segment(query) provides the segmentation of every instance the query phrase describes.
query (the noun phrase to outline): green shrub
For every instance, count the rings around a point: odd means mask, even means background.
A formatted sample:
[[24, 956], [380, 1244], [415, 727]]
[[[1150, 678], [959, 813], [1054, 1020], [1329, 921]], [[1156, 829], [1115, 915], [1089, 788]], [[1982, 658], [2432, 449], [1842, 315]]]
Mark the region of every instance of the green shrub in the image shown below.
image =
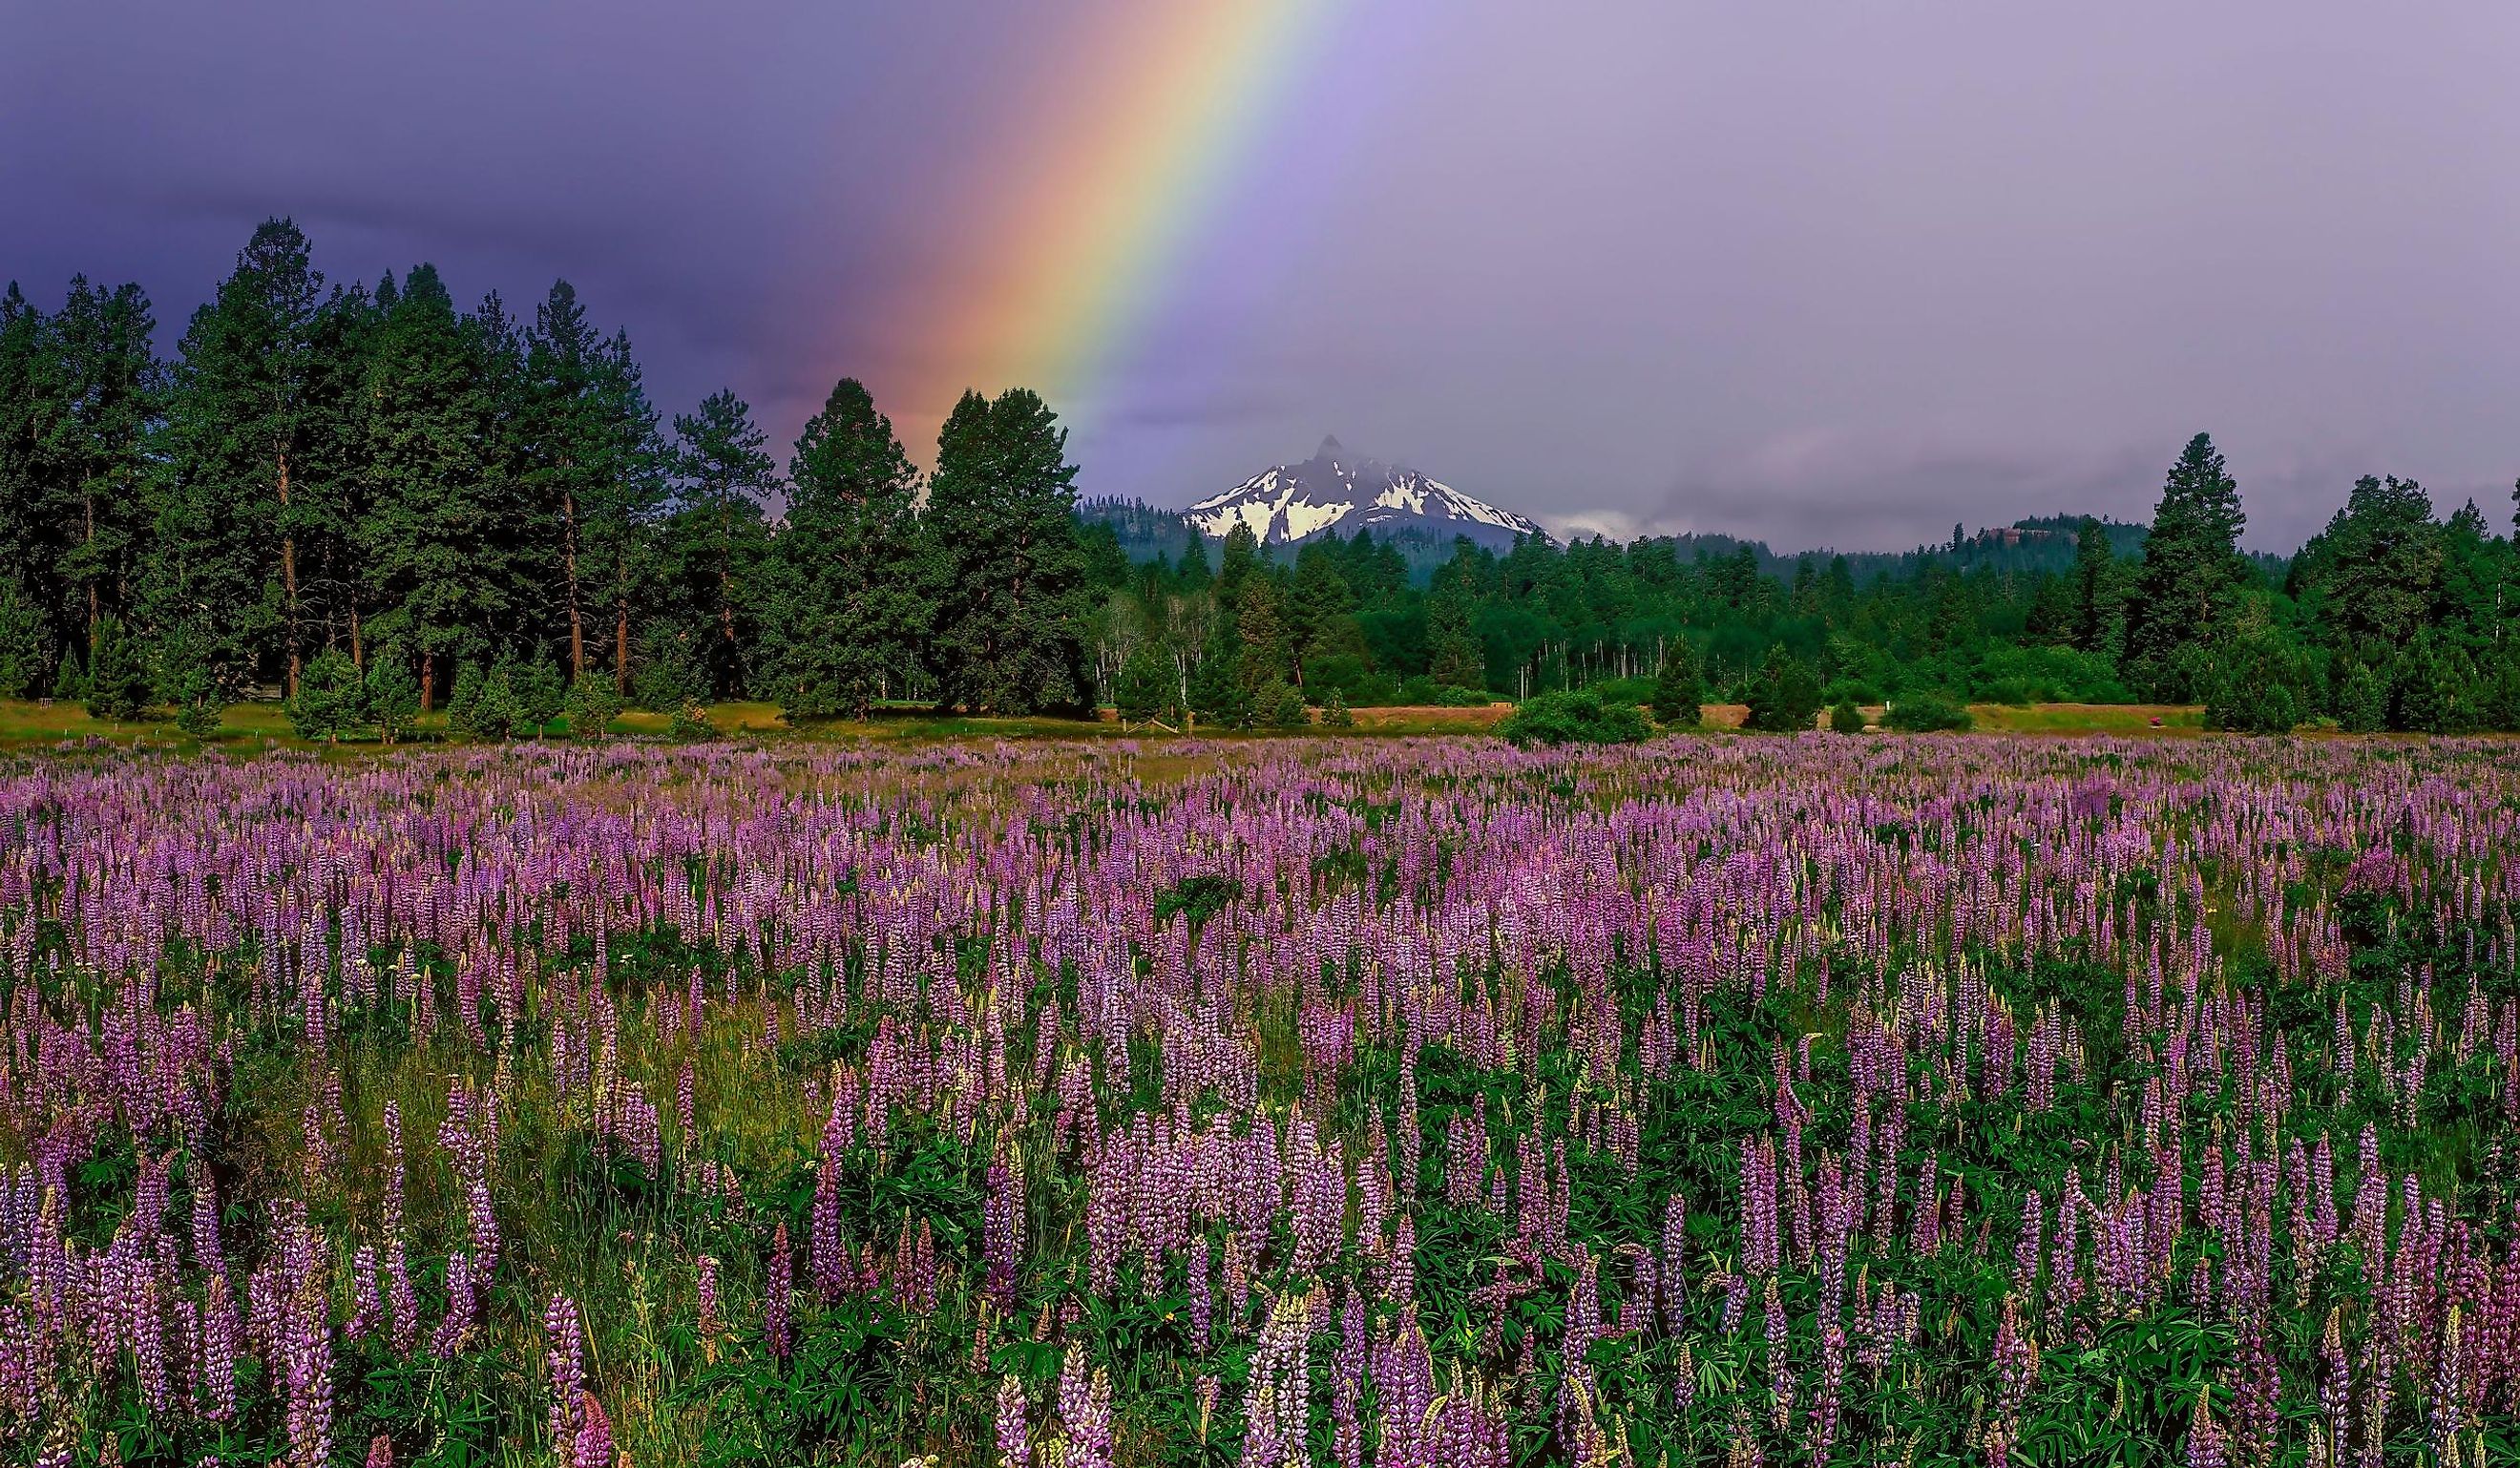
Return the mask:
[[146, 706], [149, 689], [149, 673], [140, 647], [117, 617], [103, 617], [92, 645], [89, 676], [84, 704], [91, 717], [102, 720], [126, 721], [138, 718]]
[[672, 714], [668, 727], [668, 737], [680, 741], [693, 741], [709, 739], [715, 736], [717, 732], [705, 708], [696, 701], [684, 704]]
[[1685, 637], [1677, 637], [1667, 649], [1648, 696], [1654, 719], [1667, 726], [1689, 727], [1701, 723], [1704, 688], [1702, 672], [1695, 646]]
[[[512, 669], [511, 684], [521, 727], [533, 736], [539, 739], [567, 704], [569, 688], [555, 665], [545, 661], [538, 660]], [[581, 677], [578, 682], [589, 682], [590, 675]]]
[[622, 702], [610, 676], [590, 672], [576, 679], [567, 691], [564, 710], [568, 720], [570, 737], [581, 742], [599, 742], [608, 735], [610, 724], [622, 713]]
[[420, 688], [407, 660], [397, 649], [379, 649], [371, 653], [364, 686], [365, 716], [377, 728], [380, 737], [388, 744], [409, 737], [420, 710]]
[[1902, 693], [1889, 704], [1883, 720], [1884, 728], [1912, 733], [1966, 731], [1973, 726], [1973, 718], [1965, 707], [1938, 691], [1919, 690]]
[[525, 714], [515, 691], [513, 666], [503, 659], [481, 678], [474, 697], [458, 712], [455, 704], [450, 703], [450, 725], [460, 733], [481, 739], [503, 740], [513, 736], [525, 722]]
[[1843, 699], [1830, 710], [1830, 727], [1833, 732], [1844, 734], [1863, 734], [1867, 727], [1867, 720], [1859, 705], [1853, 699]]
[[1760, 732], [1794, 733], [1812, 730], [1822, 705], [1819, 682], [1809, 665], [1780, 646], [1772, 649], [1760, 673], [1747, 691], [1747, 727]]
[[288, 701], [287, 714], [297, 736], [311, 741], [338, 742], [345, 734], [353, 733], [363, 722], [363, 690], [358, 671], [347, 656], [337, 648], [327, 648], [301, 668], [294, 695]]
[[1523, 701], [1498, 728], [1499, 734], [1519, 746], [1639, 742], [1650, 736], [1652, 730], [1642, 710], [1633, 703], [1603, 698], [1596, 690], [1585, 689], [1545, 693]]
[[1322, 706], [1321, 722], [1325, 727], [1343, 729], [1354, 727], [1355, 721], [1346, 699], [1338, 690], [1331, 689]]
[[1178, 717], [1179, 686], [1174, 666], [1151, 643], [1142, 642], [1125, 660], [1114, 683], [1114, 699], [1120, 719], [1131, 722], [1176, 721]]

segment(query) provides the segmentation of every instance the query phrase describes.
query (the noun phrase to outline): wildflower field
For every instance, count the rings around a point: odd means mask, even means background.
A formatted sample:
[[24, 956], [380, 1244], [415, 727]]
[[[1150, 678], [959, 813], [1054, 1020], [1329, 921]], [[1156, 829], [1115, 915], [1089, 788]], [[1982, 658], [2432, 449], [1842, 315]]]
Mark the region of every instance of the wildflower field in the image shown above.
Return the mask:
[[532, 748], [422, 752], [358, 761], [56, 751], [0, 763], [0, 1458], [32, 1463], [1111, 1465], [1933, 1464], [2482, 1465], [2520, 1456], [2519, 750], [2498, 743], [1806, 736], [1525, 754], [1487, 739]]

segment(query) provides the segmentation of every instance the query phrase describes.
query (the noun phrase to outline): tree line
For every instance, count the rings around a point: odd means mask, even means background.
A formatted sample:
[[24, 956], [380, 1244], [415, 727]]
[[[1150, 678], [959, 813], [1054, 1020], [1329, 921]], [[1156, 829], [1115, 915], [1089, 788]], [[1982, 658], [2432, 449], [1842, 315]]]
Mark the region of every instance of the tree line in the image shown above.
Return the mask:
[[1784, 556], [1723, 537], [1453, 545], [1443, 558], [1367, 532], [1276, 548], [1238, 533], [1162, 550], [1160, 524], [1079, 509], [1063, 427], [1035, 392], [967, 393], [946, 420], [923, 476], [862, 383], [841, 379], [780, 465], [744, 402], [723, 390], [667, 417], [652, 403], [627, 334], [599, 327], [565, 281], [522, 315], [494, 292], [462, 311], [434, 268], [328, 286], [301, 232], [285, 218], [262, 224], [163, 361], [147, 293], [75, 279], [57, 310], [0, 294], [0, 696], [73, 696], [123, 716], [150, 702], [212, 722], [221, 703], [273, 689], [317, 729], [374, 728], [389, 737], [433, 708], [480, 734], [595, 720], [626, 701], [691, 718], [711, 700], [761, 698], [799, 720], [865, 713], [891, 700], [1000, 715], [1118, 707], [1125, 719], [1238, 727], [1339, 720], [1359, 704], [1479, 702], [1586, 689], [1685, 723], [1704, 700], [1743, 702], [1761, 727], [1808, 728], [1821, 707], [1903, 701], [1918, 720], [1964, 701], [2201, 701], [2224, 727], [2454, 730], [2520, 727], [2513, 546], [2473, 504], [2438, 520], [2421, 486], [2393, 476], [2361, 480], [2326, 528], [2290, 558], [2244, 554], [2239, 489], [2204, 434], [2178, 456], [2148, 528], [2055, 516], [1891, 556]]
[[337, 700], [346, 675], [385, 707], [435, 708], [473, 679], [487, 685], [609, 685], [612, 695], [671, 708], [741, 694], [770, 698], [801, 716], [863, 711], [879, 698], [911, 696], [988, 713], [1082, 708], [1094, 695], [1079, 636], [1088, 608], [1064, 430], [1036, 393], [966, 394], [942, 427], [934, 471], [922, 480], [865, 387], [844, 378], [806, 426], [782, 476], [745, 403], [722, 390], [666, 421], [651, 401], [626, 334], [602, 330], [564, 280], [523, 317], [495, 292], [464, 312], [432, 266], [329, 289], [301, 231], [285, 218], [261, 225], [165, 361], [156, 354], [152, 306], [141, 288], [73, 281], [58, 310], [39, 311], [14, 283], [0, 298], [0, 691], [208, 706], [262, 687]]

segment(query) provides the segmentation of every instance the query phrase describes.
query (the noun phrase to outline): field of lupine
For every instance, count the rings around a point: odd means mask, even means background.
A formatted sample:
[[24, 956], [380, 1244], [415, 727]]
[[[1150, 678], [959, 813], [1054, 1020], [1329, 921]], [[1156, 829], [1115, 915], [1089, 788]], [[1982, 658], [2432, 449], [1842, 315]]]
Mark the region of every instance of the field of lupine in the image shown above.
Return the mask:
[[2519, 750], [2484, 742], [2096, 741], [1811, 736], [1528, 755], [1484, 741], [516, 749], [329, 762], [59, 752], [0, 765], [0, 1437], [7, 1461], [342, 1464], [837, 1463], [1339, 1465], [2065, 1463], [2485, 1465], [2520, 1454]]

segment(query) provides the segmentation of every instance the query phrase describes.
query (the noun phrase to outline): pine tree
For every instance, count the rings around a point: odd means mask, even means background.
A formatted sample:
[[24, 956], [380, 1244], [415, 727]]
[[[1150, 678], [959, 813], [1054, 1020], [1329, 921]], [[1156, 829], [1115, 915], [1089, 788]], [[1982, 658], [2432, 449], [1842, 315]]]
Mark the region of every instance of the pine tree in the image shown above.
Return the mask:
[[2114, 642], [2114, 622], [2117, 615], [2114, 556], [2105, 529], [2097, 519], [2087, 515], [2078, 527], [2074, 561], [2068, 577], [2072, 590], [2073, 607], [2072, 645], [2085, 652], [2106, 654]]
[[938, 459], [926, 513], [937, 600], [935, 653], [942, 705], [998, 714], [1083, 710], [1093, 693], [1080, 628], [1088, 612], [1084, 558], [1073, 520], [1075, 467], [1065, 462], [1065, 431], [1046, 404], [1028, 389], [1011, 389], [992, 402], [967, 392], [940, 431]]
[[164, 620], [183, 619], [199, 627], [205, 661], [231, 679], [276, 668], [286, 695], [293, 695], [308, 640], [302, 558], [310, 532], [323, 524], [307, 506], [306, 445], [319, 421], [311, 405], [323, 279], [312, 267], [307, 240], [290, 220], [273, 218], [259, 226], [209, 302], [197, 310], [179, 346], [166, 438], [168, 487], [158, 526], [150, 579]]
[[1771, 649], [1750, 691], [1746, 727], [1760, 732], [1794, 733], [1811, 730], [1822, 703], [1819, 682], [1808, 663], [1779, 645]]
[[791, 717], [868, 716], [875, 699], [898, 690], [915, 657], [926, 611], [920, 590], [921, 556], [915, 512], [918, 478], [889, 423], [858, 380], [845, 378], [834, 385], [822, 412], [809, 421], [795, 446], [787, 531], [776, 543], [784, 602], [777, 616], [771, 657], [782, 705]]
[[524, 360], [530, 384], [526, 479], [536, 504], [555, 528], [560, 600], [565, 619], [571, 677], [583, 675], [589, 664], [589, 625], [600, 622], [608, 642], [616, 691], [628, 689], [634, 600], [649, 575], [650, 529], [666, 503], [666, 462], [656, 438], [657, 416], [646, 397], [643, 378], [625, 334], [603, 337], [589, 322], [571, 285], [556, 281], [538, 311]]
[[380, 649], [370, 657], [363, 683], [362, 700], [366, 716], [377, 728], [382, 740], [389, 745], [409, 736], [420, 709], [420, 688], [410, 669], [408, 660], [396, 649]]
[[43, 687], [47, 660], [46, 630], [40, 609], [22, 592], [14, 576], [0, 579], [0, 698], [25, 698]]
[[778, 487], [773, 463], [745, 403], [731, 391], [721, 390], [703, 400], [694, 414], [674, 418], [676, 497], [662, 533], [662, 550], [674, 582], [692, 608], [705, 615], [713, 634], [707, 641], [714, 688], [730, 694], [740, 688], [742, 655], [758, 637], [757, 597], [770, 545], [763, 506]]
[[466, 326], [432, 266], [421, 265], [396, 290], [389, 277], [377, 291], [381, 317], [368, 359], [365, 389], [373, 408], [363, 423], [362, 448], [370, 499], [358, 529], [361, 569], [368, 603], [377, 607], [368, 636], [408, 646], [419, 659], [423, 710], [431, 706], [450, 670], [486, 652], [493, 626], [511, 610], [500, 543], [512, 529], [492, 500], [492, 402], [483, 378], [513, 346], [513, 336], [495, 323]]
[[1114, 688], [1114, 699], [1120, 719], [1131, 722], [1166, 721], [1174, 715], [1177, 701], [1174, 669], [1150, 640], [1141, 640], [1124, 660]]
[[364, 690], [358, 671], [347, 656], [338, 649], [328, 648], [317, 654], [302, 670], [296, 690], [288, 700], [287, 709], [292, 728], [300, 738], [336, 744], [363, 722]]
[[109, 613], [100, 618], [91, 650], [86, 691], [86, 711], [95, 719], [126, 722], [138, 718], [147, 706], [151, 679], [143, 649], [118, 617]]
[[1695, 727], [1702, 721], [1703, 679], [1695, 646], [1686, 636], [1675, 636], [1663, 656], [1651, 696], [1651, 710], [1658, 723], [1674, 727]]
[[152, 518], [151, 470], [147, 450], [163, 411], [163, 373], [151, 344], [155, 325], [148, 297], [136, 284], [103, 289], [77, 277], [60, 313], [46, 321], [35, 394], [39, 416], [31, 516], [51, 556], [50, 579], [64, 599], [52, 609], [62, 642], [93, 643], [106, 616], [131, 607], [134, 576]]
[[2199, 433], [2188, 443], [2170, 471], [2148, 534], [2127, 619], [2127, 663], [2136, 682], [2150, 697], [2183, 701], [2203, 690], [2214, 649], [2236, 608], [2250, 574], [2236, 548], [2244, 522], [2237, 488], [2208, 434]]
[[1438, 687], [1481, 690], [1486, 687], [1485, 652], [1473, 631], [1470, 595], [1462, 577], [1450, 565], [1439, 575], [1427, 607], [1427, 645], [1430, 677]]

